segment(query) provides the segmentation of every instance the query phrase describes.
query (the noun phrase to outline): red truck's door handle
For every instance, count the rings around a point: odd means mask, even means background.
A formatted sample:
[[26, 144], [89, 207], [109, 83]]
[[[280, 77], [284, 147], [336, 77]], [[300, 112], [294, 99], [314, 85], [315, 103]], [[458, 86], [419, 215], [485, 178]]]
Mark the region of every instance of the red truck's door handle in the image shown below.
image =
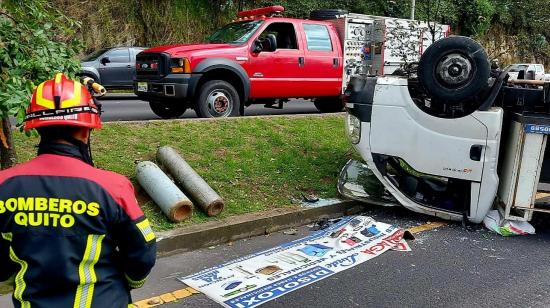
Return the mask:
[[333, 58], [333, 67], [336, 67], [334, 68], [338, 67], [339, 63], [339, 59], [337, 58]]
[[304, 66], [305, 62], [305, 61], [304, 57], [299, 57], [298, 60], [299, 66], [302, 67]]

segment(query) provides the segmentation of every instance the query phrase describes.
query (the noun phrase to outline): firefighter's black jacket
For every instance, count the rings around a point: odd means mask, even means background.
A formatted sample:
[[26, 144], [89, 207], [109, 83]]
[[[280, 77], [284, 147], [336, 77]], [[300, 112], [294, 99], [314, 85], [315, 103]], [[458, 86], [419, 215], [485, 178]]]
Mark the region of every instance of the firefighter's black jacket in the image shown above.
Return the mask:
[[132, 184], [124, 177], [118, 174], [94, 168], [82, 161], [77, 147], [55, 144], [47, 152], [28, 162], [0, 172], [0, 282], [14, 277], [15, 285], [13, 299], [15, 307], [127, 307], [130, 301], [130, 289], [141, 287], [155, 262], [156, 249], [155, 236], [136, 201]]

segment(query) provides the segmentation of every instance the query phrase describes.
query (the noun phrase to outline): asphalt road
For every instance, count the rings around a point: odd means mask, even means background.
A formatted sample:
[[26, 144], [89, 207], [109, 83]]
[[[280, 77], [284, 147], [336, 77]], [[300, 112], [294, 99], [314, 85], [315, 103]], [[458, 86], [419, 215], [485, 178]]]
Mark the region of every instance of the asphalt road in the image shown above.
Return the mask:
[[[389, 251], [371, 260], [266, 303], [264, 307], [550, 307], [550, 231], [547, 216], [539, 216], [543, 219], [534, 223], [537, 230], [536, 235], [505, 238], [490, 232], [481, 226], [475, 226], [465, 229], [459, 224], [451, 224], [438, 229], [417, 234], [415, 241], [410, 242], [412, 251], [407, 253]], [[186, 287], [174, 278], [187, 275], [210, 267], [302, 237], [310, 233], [308, 227], [301, 227], [297, 235], [273, 234], [236, 242], [231, 245], [224, 245], [176, 255], [159, 259], [155, 268], [145, 287], [132, 293], [136, 301]], [[431, 217], [416, 214], [401, 208], [370, 208], [365, 212], [379, 221], [406, 227], [427, 223]], [[220, 307], [204, 295], [198, 294], [161, 307]]]
[[[536, 235], [512, 237], [502, 237], [488, 231], [481, 226], [471, 226], [465, 229], [459, 224], [450, 224], [437, 229], [416, 234], [416, 241], [409, 241], [412, 252], [401, 252], [389, 251], [373, 259], [302, 288], [267, 303], [263, 307], [550, 307], [550, 229], [548, 217], [543, 215], [534, 224], [537, 231]], [[133, 299], [137, 301], [181, 289], [186, 286], [175, 279], [207, 268], [305, 236], [311, 232], [305, 225], [294, 235], [288, 235], [281, 232], [190, 252], [160, 258], [143, 288], [133, 291]], [[390, 223], [405, 228], [433, 221], [431, 217], [416, 214], [401, 208], [365, 207], [365, 214], [381, 222]], [[160, 306], [164, 308], [181, 307], [220, 307], [201, 293], [178, 301]], [[0, 307], [12, 307], [9, 295], [0, 297]]]
[[[134, 95], [129, 95], [111, 94], [100, 100], [103, 106], [103, 111], [102, 120], [106, 122], [113, 121], [123, 121], [146, 120], [161, 119], [149, 109], [148, 102], [136, 99]], [[264, 108], [264, 105], [253, 105], [245, 108], [245, 115], [268, 115], [291, 114], [300, 114], [319, 113], [312, 102], [308, 100], [293, 100], [284, 104], [283, 109]], [[181, 118], [196, 118], [196, 113], [192, 110], [187, 110]]]

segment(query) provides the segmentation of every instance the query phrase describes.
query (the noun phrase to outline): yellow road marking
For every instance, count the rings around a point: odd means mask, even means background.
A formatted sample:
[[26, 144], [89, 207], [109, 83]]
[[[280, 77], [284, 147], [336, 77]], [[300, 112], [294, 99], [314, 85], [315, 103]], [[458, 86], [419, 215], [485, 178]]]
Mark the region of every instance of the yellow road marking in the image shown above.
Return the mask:
[[[133, 304], [137, 308], [148, 308], [153, 307], [160, 306], [164, 304], [178, 300], [191, 296], [195, 294], [199, 294], [200, 292], [190, 287], [186, 288], [167, 293], [147, 299], [142, 300]], [[427, 231], [439, 228], [445, 226], [450, 223], [442, 221], [437, 221], [415, 226], [405, 230], [408, 231], [412, 234], [416, 234]]]
[[146, 299], [133, 303], [133, 307], [138, 308], [146, 308], [159, 306], [167, 303], [172, 302], [200, 293], [200, 292], [190, 287], [185, 288], [181, 289], [171, 292], [167, 293], [157, 296]]
[[415, 234], [422, 232], [431, 230], [448, 225], [449, 224], [448, 222], [440, 221], [435, 221], [437, 222], [432, 222], [425, 224], [417, 226], [412, 227], [407, 229], [410, 233]]

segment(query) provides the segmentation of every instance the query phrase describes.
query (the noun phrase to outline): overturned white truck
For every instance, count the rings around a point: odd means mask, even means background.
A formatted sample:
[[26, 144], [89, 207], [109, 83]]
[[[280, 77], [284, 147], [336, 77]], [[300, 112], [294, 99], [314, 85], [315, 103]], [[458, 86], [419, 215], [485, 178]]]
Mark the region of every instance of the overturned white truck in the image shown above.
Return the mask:
[[384, 188], [402, 205], [414, 211], [447, 219], [480, 223], [492, 207], [498, 208], [505, 219], [529, 221], [535, 211], [550, 212], [543, 202], [537, 202], [537, 192], [549, 188], [543, 182], [550, 180], [546, 172], [549, 159], [544, 161], [547, 136], [550, 132], [550, 84], [536, 80], [508, 80], [507, 71], [491, 70], [487, 54], [479, 44], [469, 38], [454, 36], [437, 41], [426, 50], [418, 64], [417, 72], [406, 76], [379, 76], [355, 75], [346, 89], [347, 129], [350, 140]]

